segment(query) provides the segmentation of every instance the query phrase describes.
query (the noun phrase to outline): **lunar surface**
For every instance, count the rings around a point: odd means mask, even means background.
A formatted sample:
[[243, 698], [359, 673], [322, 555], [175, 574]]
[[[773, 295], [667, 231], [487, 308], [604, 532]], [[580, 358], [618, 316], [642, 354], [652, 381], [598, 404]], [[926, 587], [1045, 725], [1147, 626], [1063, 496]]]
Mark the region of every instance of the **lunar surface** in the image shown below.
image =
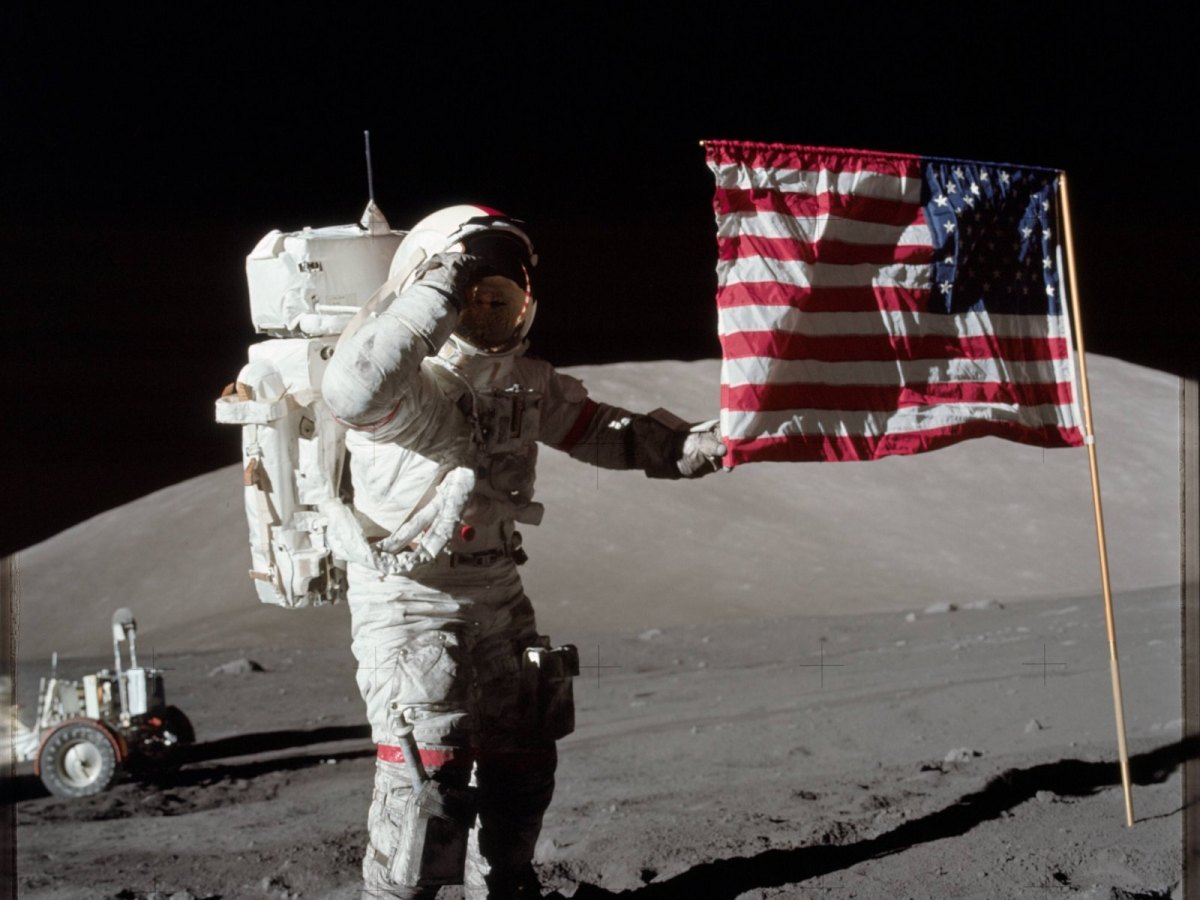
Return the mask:
[[[1137, 824], [1125, 827], [1087, 457], [1083, 450], [1045, 450], [986, 438], [916, 457], [865, 464], [757, 464], [692, 483], [650, 481], [637, 473], [598, 471], [547, 448], [542, 454], [537, 493], [548, 509], [542, 527], [525, 529], [525, 583], [546, 634], [579, 647], [584, 667], [575, 685], [578, 730], [560, 743], [558, 785], [535, 860], [547, 896], [657, 900], [696, 898], [1181, 898], [1182, 759], [1198, 751], [1181, 733], [1177, 379], [1151, 370], [1089, 357]], [[18, 554], [18, 702], [27, 723], [52, 650], [59, 653], [59, 674], [73, 678], [111, 664], [109, 619], [116, 607], [132, 607], [139, 624], [139, 655], [166, 670], [167, 698], [191, 717], [198, 738], [178, 773], [121, 783], [102, 795], [75, 801], [52, 798], [23, 763], [6, 792], [16, 805], [19, 896], [39, 899], [355, 898], [374, 768], [342, 607], [289, 611], [258, 605], [251, 586], [239, 464], [223, 467], [93, 518]], [[641, 411], [663, 405], [692, 420], [715, 415], [719, 363], [701, 360], [574, 368], [595, 397]]]

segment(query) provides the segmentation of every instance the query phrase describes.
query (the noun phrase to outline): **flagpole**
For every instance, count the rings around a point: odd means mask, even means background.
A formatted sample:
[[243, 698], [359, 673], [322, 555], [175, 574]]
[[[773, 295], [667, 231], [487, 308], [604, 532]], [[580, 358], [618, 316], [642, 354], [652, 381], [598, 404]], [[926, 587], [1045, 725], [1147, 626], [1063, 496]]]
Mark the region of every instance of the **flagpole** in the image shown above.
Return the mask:
[[1066, 173], [1062, 172], [1059, 177], [1062, 199], [1064, 238], [1074, 333], [1079, 369], [1085, 430], [1085, 439], [1090, 467], [1102, 585], [1105, 607], [1113, 695], [1127, 828], [1134, 825], [1131, 783], [1113, 606], [1103, 515], [1099, 485], [1098, 464], [1093, 427], [1083, 334], [1074, 260], [1072, 231]]

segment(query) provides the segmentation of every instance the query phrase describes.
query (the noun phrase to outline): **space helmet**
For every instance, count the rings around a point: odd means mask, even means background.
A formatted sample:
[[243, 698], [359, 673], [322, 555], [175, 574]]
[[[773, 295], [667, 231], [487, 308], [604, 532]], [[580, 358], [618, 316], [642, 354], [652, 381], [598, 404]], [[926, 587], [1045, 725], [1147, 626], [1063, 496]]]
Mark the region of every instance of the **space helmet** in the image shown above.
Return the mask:
[[444, 251], [457, 251], [481, 257], [484, 262], [479, 278], [470, 287], [453, 338], [457, 342], [465, 341], [473, 352], [504, 353], [521, 344], [530, 329], [537, 308], [530, 276], [538, 258], [523, 223], [491, 208], [473, 205], [457, 205], [438, 210], [419, 221], [405, 236], [393, 257], [388, 279], [400, 278], [398, 292], [413, 282], [421, 266], [429, 257]]

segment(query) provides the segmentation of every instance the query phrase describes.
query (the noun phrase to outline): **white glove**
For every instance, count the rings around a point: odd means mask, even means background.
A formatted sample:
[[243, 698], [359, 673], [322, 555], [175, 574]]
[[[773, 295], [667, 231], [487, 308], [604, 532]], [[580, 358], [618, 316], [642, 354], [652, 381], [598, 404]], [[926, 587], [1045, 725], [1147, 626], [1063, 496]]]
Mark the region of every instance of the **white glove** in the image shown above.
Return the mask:
[[390, 535], [372, 546], [376, 569], [387, 574], [407, 574], [417, 566], [432, 561], [452, 538], [475, 485], [475, 474], [470, 468], [461, 466], [451, 471], [442, 481], [430, 501]]
[[467, 288], [490, 271], [486, 261], [477, 256], [455, 251], [444, 251], [429, 258], [417, 269], [414, 281], [428, 283], [438, 288], [451, 299], [457, 310], [461, 312], [467, 301]]
[[676, 465], [681, 475], [686, 478], [698, 478], [721, 469], [721, 461], [726, 451], [720, 432], [719, 421], [714, 419], [691, 426], [683, 443]]

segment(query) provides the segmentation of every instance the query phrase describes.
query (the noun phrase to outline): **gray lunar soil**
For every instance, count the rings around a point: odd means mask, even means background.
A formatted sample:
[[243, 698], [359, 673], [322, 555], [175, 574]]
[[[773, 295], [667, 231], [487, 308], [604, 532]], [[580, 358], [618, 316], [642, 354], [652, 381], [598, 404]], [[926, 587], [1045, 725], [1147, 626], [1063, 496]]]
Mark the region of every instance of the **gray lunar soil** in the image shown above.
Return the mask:
[[[927, 455], [868, 464], [752, 465], [692, 484], [650, 482], [637, 473], [598, 472], [546, 449], [537, 484], [547, 521], [526, 533], [525, 581], [544, 632], [580, 647], [584, 669], [575, 684], [578, 730], [560, 743], [560, 777], [535, 860], [548, 896], [587, 898], [1156, 898], [1181, 897], [1181, 763], [1197, 746], [1181, 734], [1177, 380], [1105, 358], [1089, 357], [1134, 786], [1135, 828], [1124, 821], [1086, 454], [982, 439]], [[139, 618], [139, 653], [166, 668], [168, 699], [191, 717], [199, 739], [180, 772], [156, 781], [129, 781], [80, 802], [51, 798], [23, 763], [7, 794], [16, 802], [19, 888], [22, 898], [355, 898], [374, 756], [356, 689], [345, 608], [287, 611], [259, 606], [250, 587], [238, 465], [230, 465], [91, 519], [18, 555], [19, 647], [16, 693], [26, 723], [51, 650], [60, 651], [60, 674], [76, 677], [111, 663], [108, 622], [114, 608], [129, 605]], [[594, 397], [642, 411], [661, 404], [696, 420], [716, 413], [717, 362], [579, 367]]]

